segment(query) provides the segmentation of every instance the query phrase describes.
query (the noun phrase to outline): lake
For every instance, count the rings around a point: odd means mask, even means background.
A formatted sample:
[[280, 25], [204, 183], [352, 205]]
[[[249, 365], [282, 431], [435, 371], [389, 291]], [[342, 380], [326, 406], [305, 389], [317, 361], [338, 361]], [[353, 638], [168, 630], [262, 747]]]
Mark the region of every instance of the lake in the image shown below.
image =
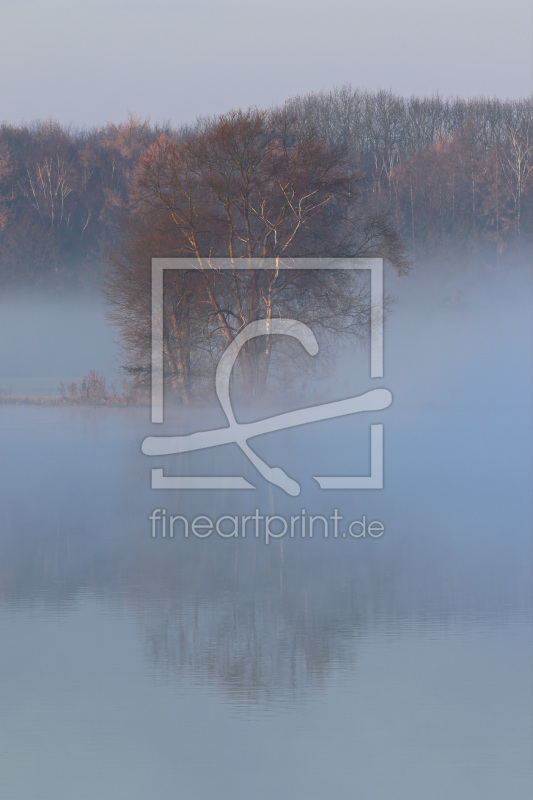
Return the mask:
[[[0, 406], [0, 797], [9, 800], [92, 800], [270, 798], [397, 800], [529, 800], [533, 791], [532, 591], [531, 286], [520, 271], [461, 279], [460, 292], [420, 279], [391, 286], [400, 299], [386, 327], [386, 370], [382, 385], [393, 391], [394, 403], [376, 419], [356, 415], [259, 437], [253, 446], [269, 465], [281, 466], [301, 482], [302, 495], [291, 497], [262, 479], [234, 444], [190, 455], [151, 459], [141, 453], [142, 438], [155, 433], [146, 408]], [[368, 470], [368, 422], [384, 423], [385, 483], [382, 491], [320, 491], [314, 474], [365, 474]], [[150, 489], [150, 467], [163, 467], [167, 474], [242, 474], [256, 491], [170, 491]], [[216, 412], [205, 409], [193, 413], [170, 410], [163, 430], [179, 432], [220, 425]], [[353, 394], [365, 383], [355, 367], [346, 379]], [[312, 535], [302, 535], [302, 518], [319, 517]], [[292, 536], [279, 533], [289, 519], [296, 519]], [[175, 515], [174, 536], [161, 524]], [[62, 374], [62, 365], [50, 365], [50, 374]], [[332, 516], [342, 519], [334, 535]], [[372, 537], [367, 525], [380, 522]]]

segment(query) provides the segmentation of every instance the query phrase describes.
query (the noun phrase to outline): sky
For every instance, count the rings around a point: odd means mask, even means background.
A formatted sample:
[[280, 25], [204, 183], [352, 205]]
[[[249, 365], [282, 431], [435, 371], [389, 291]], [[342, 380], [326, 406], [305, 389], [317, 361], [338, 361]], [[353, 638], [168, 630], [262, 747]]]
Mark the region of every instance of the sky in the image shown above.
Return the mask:
[[12, 123], [52, 118], [81, 128], [124, 120], [130, 112], [158, 123], [180, 124], [238, 107], [275, 105], [291, 96], [328, 89], [348, 83], [371, 90], [386, 88], [405, 95], [415, 95], [524, 97], [533, 91], [533, 17], [531, 0], [312, 0], [224, 0], [91, 0], [0, 0], [0, 120]]

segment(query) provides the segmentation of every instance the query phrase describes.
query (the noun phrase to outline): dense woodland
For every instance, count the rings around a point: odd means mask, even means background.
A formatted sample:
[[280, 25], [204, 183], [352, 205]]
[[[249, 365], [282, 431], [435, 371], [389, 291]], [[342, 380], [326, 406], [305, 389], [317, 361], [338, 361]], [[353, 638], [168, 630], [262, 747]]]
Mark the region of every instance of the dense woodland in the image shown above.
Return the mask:
[[[533, 233], [533, 96], [523, 100], [406, 98], [385, 91], [374, 93], [346, 87], [334, 91], [290, 99], [282, 110], [296, 116], [322, 143], [344, 149], [344, 162], [357, 181], [360, 205], [369, 219], [384, 214], [399, 233], [412, 260], [440, 252], [450, 257], [476, 253], [495, 264], [518, 248], [532, 244]], [[3, 284], [34, 284], [88, 285], [100, 282], [102, 268], [122, 235], [136, 195], [139, 171], [148, 151], [157, 143], [180, 145], [206, 127], [205, 119], [190, 127], [155, 126], [134, 116], [126, 122], [89, 130], [76, 130], [51, 121], [19, 125], [3, 124], [0, 128], [0, 278]]]

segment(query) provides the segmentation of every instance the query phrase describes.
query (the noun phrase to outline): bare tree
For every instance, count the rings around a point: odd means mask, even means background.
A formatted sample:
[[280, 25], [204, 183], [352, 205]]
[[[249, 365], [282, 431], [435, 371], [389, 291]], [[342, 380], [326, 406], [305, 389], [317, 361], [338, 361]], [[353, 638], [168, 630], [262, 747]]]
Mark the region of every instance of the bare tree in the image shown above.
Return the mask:
[[515, 121], [506, 125], [504, 133], [504, 148], [503, 171], [508, 177], [511, 188], [511, 194], [514, 202], [515, 216], [515, 227], [516, 237], [520, 239], [521, 231], [522, 199], [528, 178], [533, 169], [533, 113], [530, 107], [529, 114], [525, 114]]
[[[360, 174], [349, 164], [346, 147], [327, 143], [295, 114], [287, 109], [273, 112], [257, 111], [235, 112], [201, 123], [192, 134], [178, 141], [163, 134], [141, 159], [127, 225], [127, 246], [115, 257], [106, 288], [111, 316], [120, 326], [126, 348], [142, 374], [148, 372], [149, 257], [164, 255], [192, 257], [202, 269], [171, 276], [172, 284], [166, 288], [164, 335], [165, 365], [170, 384], [179, 389], [182, 401], [189, 401], [194, 355], [198, 364], [211, 363], [250, 321], [297, 314], [302, 321], [312, 321], [333, 336], [360, 334], [365, 322], [361, 285], [336, 270], [310, 272], [287, 268], [296, 257], [382, 256], [389, 259], [399, 271], [407, 268], [399, 235], [383, 214], [365, 217], [360, 210]], [[272, 357], [272, 341], [250, 341], [240, 360], [243, 382], [251, 394], [263, 392]], [[219, 270], [212, 264], [215, 258], [229, 259], [229, 269]], [[275, 269], [252, 269], [252, 264], [261, 267], [266, 259], [274, 259]], [[244, 260], [250, 269], [239, 268]]]

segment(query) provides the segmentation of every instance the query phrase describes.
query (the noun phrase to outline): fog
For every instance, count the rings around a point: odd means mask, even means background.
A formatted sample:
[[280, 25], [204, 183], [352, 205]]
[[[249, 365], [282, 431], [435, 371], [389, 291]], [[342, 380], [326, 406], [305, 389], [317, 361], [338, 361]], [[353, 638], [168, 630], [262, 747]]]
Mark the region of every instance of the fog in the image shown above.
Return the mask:
[[[525, 262], [496, 270], [472, 263], [452, 272], [433, 263], [402, 279], [387, 274], [388, 305], [384, 379], [368, 378], [368, 346], [361, 344], [340, 353], [338, 371], [320, 379], [321, 392], [336, 399], [382, 385], [394, 394], [389, 409], [297, 427], [250, 440], [255, 450], [269, 465], [281, 467], [302, 486], [301, 496], [292, 497], [263, 480], [236, 445], [159, 458], [141, 454], [144, 436], [209, 429], [225, 423], [220, 409], [167, 410], [164, 426], [151, 425], [148, 408], [0, 405], [0, 429], [3, 471], [0, 487], [0, 628], [3, 647], [6, 747], [51, 724], [52, 738], [36, 736], [36, 779], [53, 797], [94, 796], [113, 778], [140, 799], [156, 770], [161, 799], [177, 779], [188, 796], [213, 797], [215, 775], [225, 782], [221, 796], [246, 796], [260, 775], [265, 797], [304, 785], [308, 798], [325, 796], [319, 776], [295, 779], [296, 744], [281, 731], [282, 721], [309, 753], [337, 765], [339, 798], [353, 796], [354, 787], [369, 797], [390, 798], [400, 765], [427, 764], [427, 774], [418, 773], [409, 797], [427, 797], [438, 775], [443, 796], [499, 798], [511, 788], [524, 797], [531, 784], [527, 707], [530, 661], [527, 649], [531, 600], [532, 446], [531, 425], [532, 282]], [[27, 381], [28, 394], [53, 378], [79, 377], [92, 368], [116, 378], [117, 346], [96, 299], [64, 298], [39, 302], [35, 295], [2, 301], [0, 374]], [[331, 515], [336, 508], [345, 520], [379, 520], [385, 528], [380, 538], [324, 538], [318, 525], [313, 537], [243, 538], [185, 536], [179, 522], [173, 538], [152, 535], [150, 516], [156, 508], [191, 519], [199, 515], [296, 515]], [[385, 478], [383, 491], [320, 491], [313, 475], [369, 473], [369, 423], [384, 423]], [[150, 488], [150, 468], [163, 468], [166, 475], [243, 475], [256, 491], [157, 491]], [[310, 402], [318, 378], [288, 403], [281, 394], [254, 409], [234, 398], [238, 419], [256, 419]], [[214, 752], [210, 771], [195, 770], [194, 751], [185, 729]], [[180, 750], [170, 761], [142, 744], [148, 735]], [[16, 799], [18, 786], [35, 789], [32, 775], [17, 783], [14, 758], [4, 772]], [[250, 766], [249, 774], [223, 744], [227, 732], [243, 743], [240, 753]], [[73, 770], [60, 786], [53, 780], [66, 747]], [[101, 775], [92, 774], [81, 795], [79, 780], [94, 756], [104, 767]], [[389, 770], [382, 773], [373, 755], [386, 742]], [[259, 749], [279, 764], [273, 775]], [[507, 752], [520, 767], [509, 777]], [[318, 746], [314, 739], [323, 728], [329, 741]], [[357, 762], [357, 778], [344, 765]]]
[[44, 291], [37, 289], [6, 292], [0, 300], [0, 389], [9, 394], [24, 395], [58, 395], [60, 382], [77, 381], [93, 368], [110, 379], [120, 379], [119, 349], [116, 332], [107, 324], [100, 293], [88, 290], [82, 293]]
[[[302, 495], [292, 498], [262, 478], [235, 445], [162, 458], [144, 457], [139, 450], [144, 436], [202, 430], [226, 424], [220, 408], [207, 407], [197, 412], [166, 408], [166, 425], [150, 426], [149, 409], [1, 406], [4, 463], [10, 467], [2, 485], [4, 524], [2, 546], [11, 549], [3, 568], [14, 575], [13, 597], [61, 596], [66, 600], [82, 588], [120, 594], [131, 579], [124, 567], [135, 569], [135, 591], [164, 596], [163, 582], [141, 567], [154, 560], [153, 570], [183, 570], [183, 558], [215, 560], [219, 578], [180, 583], [183, 602], [190, 603], [192, 594], [207, 592], [218, 603], [218, 584], [233, 580], [235, 547], [242, 547], [243, 559], [256, 558], [258, 544], [200, 541], [151, 542], [148, 516], [155, 507], [166, 507], [169, 514], [237, 514], [256, 509], [287, 516], [301, 513], [330, 514], [335, 507], [348, 518], [380, 519], [387, 531], [380, 541], [284, 541], [284, 570], [297, 570], [285, 583], [285, 595], [302, 581], [307, 599], [329, 615], [339, 588], [337, 569], [347, 572], [347, 592], [352, 593], [351, 570], [397, 571], [402, 580], [386, 584], [391, 607], [438, 608], [444, 613], [463, 601], [485, 610], [504, 601], [520, 604], [527, 595], [531, 513], [531, 279], [524, 263], [494, 271], [475, 264], [443, 275], [444, 265], [422, 266], [407, 278], [387, 274], [387, 293], [391, 300], [385, 334], [386, 354], [384, 379], [369, 379], [367, 345], [356, 345], [340, 354], [338, 368], [286, 402], [280, 390], [267, 407], [248, 408], [235, 396], [238, 419], [257, 419], [309, 402], [317, 384], [333, 400], [383, 385], [394, 394], [389, 409], [301, 426], [253, 439], [254, 450], [270, 465], [281, 467], [301, 484]], [[94, 368], [112, 380], [120, 378], [116, 332], [106, 325], [97, 296], [39, 300], [34, 294], [4, 300], [1, 315], [1, 385], [24, 386], [29, 395], [50, 382], [79, 377]], [[385, 485], [384, 491], [320, 492], [313, 475], [369, 473], [369, 423], [384, 423]], [[254, 492], [150, 491], [150, 467], [163, 467], [167, 474], [242, 475], [258, 490]], [[269, 578], [280, 542], [270, 542], [263, 585], [254, 571], [253, 591], [273, 591]], [[48, 586], [50, 536], [56, 549], [56, 579]], [[439, 581], [460, 581], [462, 590], [442, 598]], [[242, 564], [237, 583], [246, 594], [250, 574]], [[384, 584], [366, 574], [364, 583], [373, 594]], [[336, 613], [350, 614], [340, 597]], [[332, 559], [331, 572], [323, 570], [323, 559]], [[143, 553], [140, 565], [131, 561], [137, 550]], [[305, 552], [305, 566], [299, 563], [299, 553]]]

